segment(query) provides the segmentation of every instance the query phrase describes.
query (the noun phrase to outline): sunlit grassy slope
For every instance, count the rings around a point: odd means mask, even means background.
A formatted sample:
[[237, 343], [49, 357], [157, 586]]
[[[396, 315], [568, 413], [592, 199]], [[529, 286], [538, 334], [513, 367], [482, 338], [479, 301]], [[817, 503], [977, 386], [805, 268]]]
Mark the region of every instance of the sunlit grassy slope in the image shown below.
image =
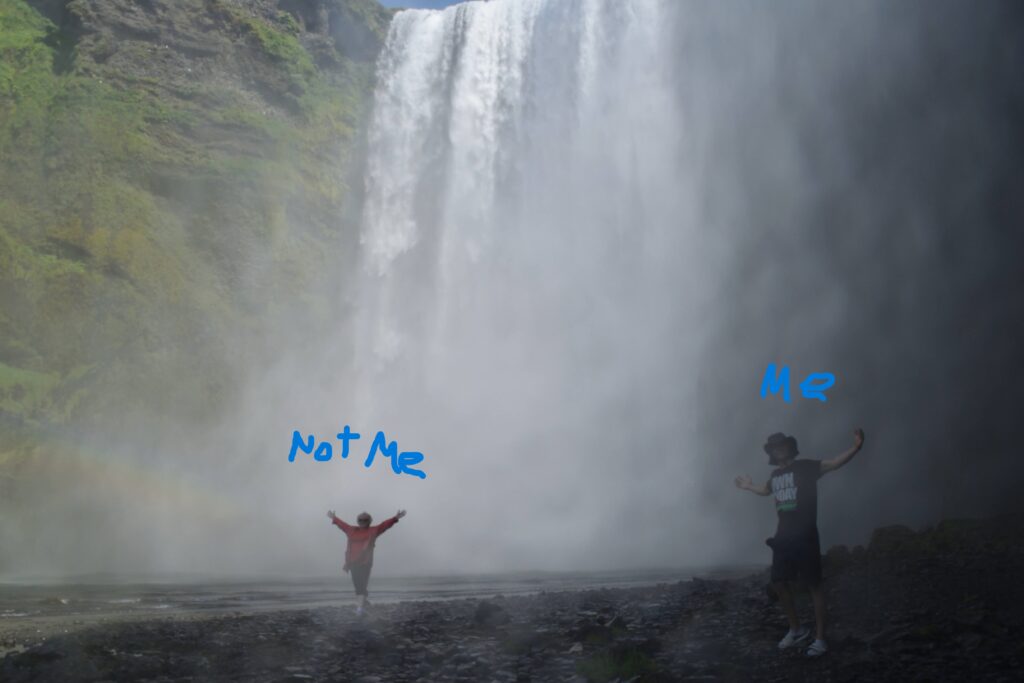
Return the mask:
[[368, 101], [375, 56], [391, 14], [372, 0], [153, 0], [143, 3], [126, 0], [0, 1], [0, 469], [46, 434], [70, 425], [111, 424], [130, 410], [200, 421], [212, 419], [234, 389], [246, 354], [258, 357], [260, 336], [283, 312], [314, 325], [330, 313], [328, 275], [343, 266], [352, 238], [343, 221], [350, 175], [347, 167]]

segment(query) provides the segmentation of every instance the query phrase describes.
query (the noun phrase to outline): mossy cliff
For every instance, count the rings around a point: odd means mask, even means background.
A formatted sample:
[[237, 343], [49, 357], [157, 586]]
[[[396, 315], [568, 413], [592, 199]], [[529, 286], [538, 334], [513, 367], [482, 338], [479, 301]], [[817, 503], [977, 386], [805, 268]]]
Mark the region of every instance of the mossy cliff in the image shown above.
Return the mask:
[[351, 176], [349, 164], [369, 99], [375, 58], [391, 15], [374, 0], [0, 0], [0, 435], [0, 472], [15, 467], [45, 434], [72, 425], [114, 424], [130, 410], [190, 420], [211, 420], [237, 386], [238, 359], [261, 354], [259, 339], [283, 315], [316, 326], [332, 313], [328, 282], [351, 254], [354, 237], [343, 225]]

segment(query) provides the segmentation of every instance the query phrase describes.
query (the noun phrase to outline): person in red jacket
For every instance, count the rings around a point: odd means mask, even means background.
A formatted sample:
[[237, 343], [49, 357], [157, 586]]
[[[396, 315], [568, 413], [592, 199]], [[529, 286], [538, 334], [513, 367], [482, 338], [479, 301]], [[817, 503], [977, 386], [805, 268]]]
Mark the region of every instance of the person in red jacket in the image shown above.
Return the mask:
[[371, 526], [373, 518], [366, 512], [360, 513], [357, 518], [357, 526], [352, 526], [336, 516], [335, 511], [331, 510], [327, 514], [328, 518], [346, 534], [348, 540], [343, 570], [351, 574], [357, 598], [356, 614], [362, 615], [368, 603], [367, 596], [367, 588], [373, 561], [373, 552], [376, 539], [400, 520], [407, 513], [400, 509], [395, 516], [375, 526]]

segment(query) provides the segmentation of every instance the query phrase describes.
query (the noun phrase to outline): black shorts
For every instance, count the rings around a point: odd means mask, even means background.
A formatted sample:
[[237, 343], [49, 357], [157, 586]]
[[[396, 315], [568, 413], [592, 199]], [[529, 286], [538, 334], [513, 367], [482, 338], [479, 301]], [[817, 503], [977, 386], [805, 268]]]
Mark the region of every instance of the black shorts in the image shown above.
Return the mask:
[[771, 570], [771, 581], [776, 582], [803, 581], [810, 585], [816, 585], [820, 583], [822, 575], [820, 545], [818, 535], [814, 534], [794, 539], [786, 539], [772, 538], [765, 541], [773, 550], [773, 558]]

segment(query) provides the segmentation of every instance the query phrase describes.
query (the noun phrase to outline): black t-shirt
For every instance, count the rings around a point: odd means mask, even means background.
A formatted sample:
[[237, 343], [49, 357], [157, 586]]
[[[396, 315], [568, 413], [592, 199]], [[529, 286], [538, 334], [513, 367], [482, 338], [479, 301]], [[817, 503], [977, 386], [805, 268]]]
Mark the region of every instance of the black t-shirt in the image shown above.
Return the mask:
[[816, 536], [817, 481], [821, 474], [821, 460], [813, 460], [797, 459], [788, 465], [773, 471], [768, 485], [774, 497], [778, 516], [777, 539], [798, 539]]

